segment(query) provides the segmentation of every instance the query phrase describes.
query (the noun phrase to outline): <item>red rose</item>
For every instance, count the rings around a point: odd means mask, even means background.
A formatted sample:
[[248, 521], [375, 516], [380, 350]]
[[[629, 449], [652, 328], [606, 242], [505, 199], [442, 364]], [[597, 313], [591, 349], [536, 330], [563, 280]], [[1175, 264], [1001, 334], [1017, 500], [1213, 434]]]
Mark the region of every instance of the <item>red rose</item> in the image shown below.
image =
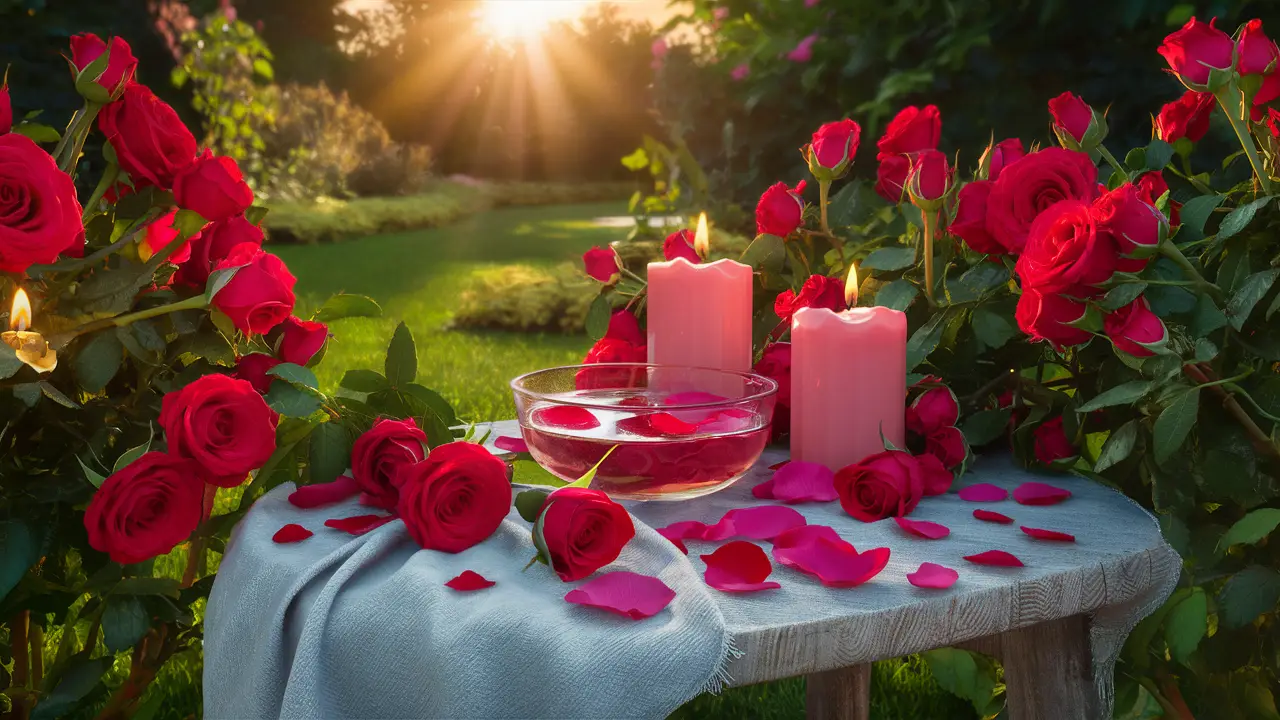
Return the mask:
[[412, 418], [401, 420], [379, 418], [371, 429], [360, 436], [353, 445], [351, 459], [351, 472], [354, 479], [373, 506], [391, 510], [396, 508], [399, 498], [399, 487], [405, 482], [412, 467], [427, 457], [426, 445], [427, 437]]
[[626, 509], [613, 501], [603, 492], [590, 489], [565, 487], [552, 492], [543, 503], [533, 529], [534, 545], [564, 583], [580, 580], [615, 560], [623, 548], [634, 536], [634, 525]]
[[1163, 215], [1149, 202], [1141, 189], [1130, 183], [1126, 183], [1113, 190], [1105, 193], [1094, 202], [1092, 210], [1100, 231], [1112, 237], [1122, 257], [1118, 260], [1117, 269], [1123, 272], [1140, 272], [1145, 266], [1148, 259], [1128, 257], [1141, 248], [1151, 252], [1159, 244], [1166, 221]]
[[1267, 126], [1273, 137], [1280, 138], [1280, 111], [1278, 111], [1274, 108], [1268, 108]]
[[60, 253], [72, 251], [83, 242], [82, 210], [77, 200], [74, 184], [68, 175], [59, 170], [52, 157], [26, 136], [15, 133], [0, 135], [0, 271], [22, 273], [33, 264], [53, 263]]
[[835, 311], [846, 310], [845, 288], [842, 280], [819, 275], [811, 275], [805, 281], [798, 296], [791, 290], [784, 291], [775, 298], [774, 311], [783, 322], [789, 323], [794, 313], [803, 308], [825, 308]]
[[612, 314], [605, 337], [624, 341], [634, 345], [646, 345], [646, 335], [640, 328], [637, 317], [626, 309], [616, 311]]
[[946, 426], [929, 433], [925, 438], [925, 453], [936, 458], [949, 470], [958, 466], [964, 461], [968, 451], [966, 442], [961, 431], [956, 426]]
[[936, 106], [928, 105], [923, 110], [914, 106], [905, 107], [893, 118], [887, 127], [884, 134], [877, 142], [877, 158], [882, 160], [887, 156], [909, 155], [927, 149], [936, 149], [940, 140], [941, 126], [940, 114]]
[[1139, 297], [1127, 306], [1104, 317], [1104, 331], [1118, 349], [1135, 357], [1148, 357], [1156, 354], [1151, 348], [1162, 348], [1167, 340], [1167, 331], [1161, 319], [1154, 314], [1145, 298]]
[[1097, 170], [1087, 154], [1060, 148], [1047, 148], [1030, 154], [1004, 168], [992, 187], [988, 198], [986, 219], [987, 227], [993, 238], [1012, 254], [1020, 254], [1023, 250], [1032, 224], [1040, 214], [1056, 203], [1070, 199], [1091, 201], [1098, 195]]
[[954, 480], [954, 473], [946, 467], [941, 459], [930, 453], [915, 456], [922, 478], [923, 495], [927, 497], [944, 494], [949, 490]]
[[1093, 110], [1081, 97], [1069, 92], [1065, 92], [1048, 101], [1048, 108], [1053, 120], [1053, 130], [1060, 136], [1064, 133], [1073, 139], [1077, 144], [1083, 142], [1085, 136], [1093, 122]]
[[828, 179], [841, 176], [847, 171], [857, 151], [860, 140], [861, 128], [853, 119], [844, 119], [839, 121], [824, 124], [813, 134], [808, 155], [811, 168], [826, 171]]
[[1237, 70], [1241, 75], [1256, 74], [1264, 74], [1275, 69], [1275, 64], [1280, 58], [1280, 47], [1264, 34], [1261, 19], [1251, 19], [1245, 26], [1240, 34], [1237, 50]]
[[1254, 98], [1253, 103], [1255, 110], [1260, 107], [1268, 104], [1274, 100], [1280, 97], [1280, 72], [1273, 72], [1265, 77], [1261, 86]]
[[1045, 465], [1050, 465], [1056, 461], [1063, 460], [1075, 457], [1079, 453], [1065, 433], [1062, 416], [1058, 416], [1040, 425], [1033, 433], [1035, 455], [1040, 462]]
[[693, 231], [686, 229], [682, 229], [667, 236], [663, 245], [663, 254], [665, 259], [669, 261], [681, 257], [697, 265], [701, 260], [693, 246], [695, 236]]
[[1216, 17], [1208, 25], [1193, 17], [1179, 30], [1167, 36], [1157, 52], [1164, 57], [1173, 72], [1185, 84], [1194, 89], [1206, 89], [1211, 69], [1225, 70], [1232, 67], [1235, 44], [1229, 35], [1215, 27]]
[[916, 506], [924, 493], [924, 474], [917, 460], [907, 452], [889, 450], [878, 453], [839, 470], [835, 475], [834, 483], [842, 507], [849, 515], [863, 522], [872, 522], [889, 517], [902, 517], [908, 515]]
[[794, 188], [790, 188], [784, 183], [776, 183], [763, 193], [756, 207], [757, 234], [771, 234], [785, 239], [802, 224], [804, 204], [801, 194], [807, 184], [802, 180]]
[[139, 563], [167, 553], [190, 536], [202, 519], [203, 484], [199, 480], [200, 467], [191, 460], [157, 452], [148, 452], [107, 478], [95, 493], [85, 512], [84, 521], [90, 546], [109, 555], [112, 561], [123, 565]]
[[292, 316], [285, 319], [276, 350], [276, 354], [285, 362], [306, 366], [324, 345], [328, 338], [328, 328], [324, 323], [300, 320]]
[[10, 94], [7, 86], [1, 78], [0, 81], [0, 135], [11, 132], [13, 118]]
[[[1137, 186], [1144, 199], [1154, 207], [1158, 201], [1169, 189], [1164, 179], [1161, 171], [1152, 171], [1143, 174], [1138, 180]], [[1169, 224], [1174, 225], [1180, 224], [1179, 212], [1181, 205], [1170, 198], [1168, 202], [1169, 214]]]
[[952, 172], [945, 154], [937, 150], [927, 149], [918, 153], [913, 159], [908, 181], [909, 193], [913, 201], [931, 203], [942, 199], [950, 189], [952, 181]]
[[911, 160], [906, 156], [899, 155], [880, 158], [877, 170], [877, 182], [875, 186], [876, 193], [889, 202], [895, 204], [901, 202], [911, 167]]
[[276, 428], [278, 417], [249, 382], [219, 374], [204, 375], [182, 389], [164, 395], [159, 422], [164, 430], [169, 453], [197, 461], [206, 482], [221, 487], [236, 487], [245, 480], [249, 472], [264, 465], [276, 448]]
[[501, 524], [511, 508], [512, 494], [504, 463], [480, 445], [464, 442], [453, 442], [433, 448], [424, 460], [411, 468], [399, 488], [398, 514], [402, 517], [410, 535], [423, 548], [455, 553], [468, 549], [491, 536]]
[[1025, 151], [1019, 138], [1008, 138], [988, 148], [984, 154], [984, 158], [980, 160], [980, 165], [987, 164], [988, 168], [987, 180], [993, 181], [997, 179], [1003, 168], [1025, 156]]
[[197, 150], [196, 140], [172, 108], [154, 95], [147, 87], [135, 83], [128, 86], [119, 100], [103, 108], [98, 119], [99, 128], [114, 149], [121, 169], [128, 173], [135, 186], [151, 185], [167, 190], [173, 187], [175, 177], [180, 171], [194, 162]]
[[214, 296], [213, 305], [229, 317], [238, 329], [246, 334], [265, 334], [292, 314], [295, 303], [293, 289], [296, 279], [279, 258], [263, 251], [254, 243], [244, 243], [232, 249], [228, 256], [216, 265], [215, 270], [240, 266], [231, 281]]
[[[1092, 297], [1102, 292], [1098, 285], [1109, 280], [1116, 269], [1118, 258], [1117, 242], [1106, 230], [1101, 228], [1091, 206], [1079, 201], [1066, 201], [1056, 205], [1040, 215], [1033, 225], [1024, 250], [1015, 267], [1024, 288], [1033, 288], [1044, 293], [1062, 292], [1078, 297]], [[1113, 222], [1135, 228], [1142, 223], [1117, 215], [1110, 217]], [[1150, 213], [1156, 212], [1136, 197], [1136, 190], [1130, 186], [1130, 195]], [[1107, 207], [1113, 210], [1119, 203], [1111, 203]]]
[[1085, 305], [1057, 293], [1043, 293], [1033, 288], [1024, 288], [1016, 308], [1015, 317], [1019, 327], [1034, 341], [1046, 340], [1058, 348], [1086, 343], [1092, 337], [1089, 332], [1066, 324], [1083, 318], [1086, 311]]
[[604, 284], [613, 284], [620, 276], [620, 261], [613, 247], [603, 248], [597, 246], [585, 252], [583, 256], [584, 267], [587, 275]]
[[947, 386], [936, 386], [928, 389], [917, 397], [906, 410], [906, 428], [924, 436], [943, 428], [953, 426], [957, 423], [959, 414], [959, 404], [954, 394]]
[[195, 162], [178, 172], [173, 182], [173, 193], [178, 206], [195, 212], [211, 223], [244, 213], [253, 204], [254, 196], [234, 159], [223, 156], [216, 157], [207, 149]]
[[[606, 335], [590, 348], [582, 364], [617, 363], [643, 363], [647, 361], [647, 340], [635, 316], [626, 310], [619, 310], [612, 315]], [[578, 390], [629, 387], [633, 384], [632, 372], [628, 370], [585, 369], [578, 371], [575, 380]]]
[[[94, 81], [105, 90], [108, 95], [114, 95], [133, 80], [138, 63], [132, 54], [130, 46], [124, 39], [117, 36], [110, 39], [110, 53], [105, 70]], [[107, 50], [107, 43], [93, 33], [82, 33], [70, 37], [71, 61], [81, 72]]]
[[1005, 248], [993, 239], [987, 229], [986, 220], [987, 203], [993, 182], [979, 180], [964, 185], [958, 193], [955, 215], [948, 228], [951, 233], [962, 240], [977, 252], [989, 254], [1001, 254], [1005, 252]]
[[268, 373], [270, 369], [280, 364], [281, 361], [269, 355], [258, 353], [253, 353], [242, 356], [236, 362], [235, 377], [250, 383], [257, 392], [264, 394], [269, 391], [271, 384], [276, 378]]
[[242, 215], [237, 215], [230, 218], [211, 223], [189, 241], [191, 256], [190, 260], [182, 264], [174, 276], [174, 281], [179, 284], [197, 288], [205, 288], [212, 268], [228, 256], [233, 248], [246, 243], [261, 247], [264, 241], [264, 233], [260, 227], [252, 224]]
[[[172, 224], [176, 215], [177, 210], [172, 210], [147, 226], [144, 241], [146, 249], [144, 261], [161, 251], [178, 238], [179, 230]], [[183, 242], [183, 246], [173, 252], [167, 261], [178, 266], [186, 262], [191, 256], [190, 242]]]
[[759, 361], [755, 364], [753, 371], [758, 374], [772, 379], [778, 383], [778, 391], [776, 397], [777, 404], [782, 406], [789, 407], [791, 402], [791, 347], [790, 343], [781, 342], [768, 345], [764, 350]]
[[1163, 105], [1154, 122], [1154, 130], [1156, 137], [1170, 144], [1184, 137], [1195, 143], [1201, 140], [1208, 130], [1215, 100], [1213, 94], [1188, 90], [1176, 101]]

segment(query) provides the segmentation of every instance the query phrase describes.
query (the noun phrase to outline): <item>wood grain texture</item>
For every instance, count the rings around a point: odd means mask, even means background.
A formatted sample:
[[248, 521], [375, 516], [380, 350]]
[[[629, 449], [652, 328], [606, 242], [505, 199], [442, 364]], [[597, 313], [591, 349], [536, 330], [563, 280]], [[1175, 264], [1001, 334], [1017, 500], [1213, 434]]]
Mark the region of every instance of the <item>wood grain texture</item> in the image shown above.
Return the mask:
[[868, 663], [854, 666], [812, 674], [806, 677], [806, 717], [812, 720], [870, 720], [870, 693], [871, 667]]
[[1088, 641], [1088, 620], [1082, 616], [1073, 616], [1011, 631], [1000, 635], [1000, 656], [1005, 674], [1007, 705], [1010, 720], [1096, 720], [1098, 715]]

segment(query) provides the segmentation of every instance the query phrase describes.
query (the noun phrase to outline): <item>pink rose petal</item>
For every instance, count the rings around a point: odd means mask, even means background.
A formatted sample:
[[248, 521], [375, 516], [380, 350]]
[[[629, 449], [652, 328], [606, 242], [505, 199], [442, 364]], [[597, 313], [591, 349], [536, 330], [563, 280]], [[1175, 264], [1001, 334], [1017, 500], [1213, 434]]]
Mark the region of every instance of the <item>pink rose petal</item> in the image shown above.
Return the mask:
[[344, 475], [331, 482], [299, 487], [288, 496], [288, 502], [298, 508], [309, 509], [342, 501], [357, 495], [360, 491], [359, 487], [352, 477]]
[[646, 437], [687, 436], [696, 433], [698, 429], [697, 425], [680, 419], [669, 413], [651, 413], [624, 418], [616, 423], [617, 428], [629, 433]]
[[759, 499], [770, 500], [774, 499], [773, 494], [773, 479], [770, 478], [763, 481], [752, 488], [752, 495]]
[[398, 518], [394, 515], [374, 515], [370, 514], [341, 518], [328, 519], [324, 522], [325, 526], [355, 535], [363, 535]]
[[938, 564], [927, 562], [923, 562], [917, 571], [906, 576], [910, 584], [917, 587], [932, 589], [945, 589], [951, 587], [958, 580], [958, 571]]
[[311, 531], [298, 524], [291, 523], [285, 525], [276, 532], [272, 538], [273, 542], [281, 544], [294, 543], [307, 539], [313, 535]]
[[1070, 534], [1051, 530], [1019, 526], [1022, 532], [1034, 538], [1048, 541], [1071, 542], [1075, 542], [1076, 538]]
[[960, 499], [970, 502], [996, 502], [1005, 500], [1008, 496], [1008, 491], [998, 486], [987, 483], [980, 483], [968, 486], [959, 490], [959, 495]]
[[900, 517], [892, 518], [898, 526], [909, 534], [928, 539], [940, 539], [949, 535], [951, 531], [946, 526], [930, 521], [916, 520]]
[[834, 487], [834, 473], [823, 464], [795, 461], [776, 471], [770, 479], [753, 488], [753, 495], [761, 498], [778, 500], [790, 504], [809, 502], [828, 502], [836, 500], [839, 496]]
[[539, 425], [558, 428], [582, 430], [595, 428], [601, 426], [599, 421], [588, 409], [574, 406], [552, 406], [538, 409], [533, 414], [533, 420]]
[[471, 570], [467, 570], [445, 583], [446, 586], [458, 591], [467, 592], [487, 588], [495, 585], [495, 582], [488, 580], [479, 574]]
[[982, 509], [975, 509], [972, 514], [976, 519], [989, 522], [1004, 524], [1012, 524], [1014, 519], [998, 512]]
[[564, 597], [566, 602], [602, 609], [637, 620], [652, 616], [663, 610], [675, 596], [675, 592], [658, 578], [625, 571], [614, 571], [599, 576], [568, 592]]
[[1010, 553], [999, 550], [989, 550], [975, 555], [965, 556], [962, 558], [974, 564], [983, 565], [1013, 567], [1022, 567], [1023, 563], [1015, 556]]
[[1016, 502], [1025, 505], [1040, 506], [1056, 504], [1072, 496], [1070, 491], [1040, 482], [1025, 482], [1015, 489], [1013, 495]]
[[845, 542], [832, 527], [820, 525], [803, 525], [789, 529], [778, 535], [772, 541], [775, 550], [789, 548], [814, 541], [818, 538], [824, 537], [833, 542]]
[[701, 539], [709, 541], [724, 540], [737, 535], [753, 539], [770, 540], [788, 529], [806, 524], [804, 516], [792, 508], [774, 505], [734, 509], [727, 512], [717, 523], [706, 528]]
[[850, 544], [842, 540], [834, 541], [826, 537], [817, 537], [813, 541], [782, 549], [774, 547], [774, 556], [785, 565], [817, 577], [825, 587], [853, 587], [869, 581], [887, 565], [890, 554], [889, 548], [875, 548], [862, 553], [856, 552]]
[[494, 446], [502, 450], [514, 453], [528, 453], [529, 451], [527, 444], [522, 438], [507, 436], [500, 436], [494, 440]]
[[668, 539], [674, 541], [688, 539], [696, 539], [701, 540], [708, 526], [704, 523], [697, 521], [680, 521], [658, 529], [657, 532]]
[[765, 580], [772, 571], [772, 566], [762, 548], [748, 541], [732, 541], [722, 546], [712, 553], [699, 556], [706, 565], [704, 579], [709, 586], [723, 592], [749, 592], [782, 587], [779, 583]]

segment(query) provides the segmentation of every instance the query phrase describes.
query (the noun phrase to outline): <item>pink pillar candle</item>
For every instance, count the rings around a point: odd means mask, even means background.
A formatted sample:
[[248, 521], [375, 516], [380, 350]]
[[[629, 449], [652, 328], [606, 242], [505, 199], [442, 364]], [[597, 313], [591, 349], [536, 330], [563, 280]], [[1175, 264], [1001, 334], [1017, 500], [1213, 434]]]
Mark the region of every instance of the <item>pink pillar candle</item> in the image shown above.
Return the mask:
[[820, 463], [835, 471], [885, 449], [881, 434], [896, 447], [905, 448], [906, 351], [907, 325], [905, 313], [883, 307], [854, 308], [840, 313], [820, 308], [804, 308], [795, 313], [792, 324], [792, 394], [790, 439], [792, 459]]
[[[749, 266], [727, 259], [696, 265], [681, 257], [671, 261], [650, 263], [648, 267], [647, 336], [649, 362], [653, 364], [702, 367], [741, 372], [750, 371], [752, 363], [752, 305], [753, 273]], [[715, 388], [704, 388], [709, 392], [717, 392]]]

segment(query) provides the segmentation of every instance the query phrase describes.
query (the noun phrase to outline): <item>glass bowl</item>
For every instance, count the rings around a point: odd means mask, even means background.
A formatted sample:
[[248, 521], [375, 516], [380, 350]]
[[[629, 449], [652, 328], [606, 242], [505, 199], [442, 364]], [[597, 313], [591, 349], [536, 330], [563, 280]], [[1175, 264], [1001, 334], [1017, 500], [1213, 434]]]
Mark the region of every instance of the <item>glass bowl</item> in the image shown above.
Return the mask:
[[642, 500], [673, 500], [693, 498], [721, 490], [736, 481], [756, 462], [768, 442], [778, 386], [773, 379], [751, 373], [636, 363], [561, 366], [520, 376], [511, 382], [522, 435], [535, 461], [562, 480], [575, 481], [601, 462], [591, 486], [619, 499]]

